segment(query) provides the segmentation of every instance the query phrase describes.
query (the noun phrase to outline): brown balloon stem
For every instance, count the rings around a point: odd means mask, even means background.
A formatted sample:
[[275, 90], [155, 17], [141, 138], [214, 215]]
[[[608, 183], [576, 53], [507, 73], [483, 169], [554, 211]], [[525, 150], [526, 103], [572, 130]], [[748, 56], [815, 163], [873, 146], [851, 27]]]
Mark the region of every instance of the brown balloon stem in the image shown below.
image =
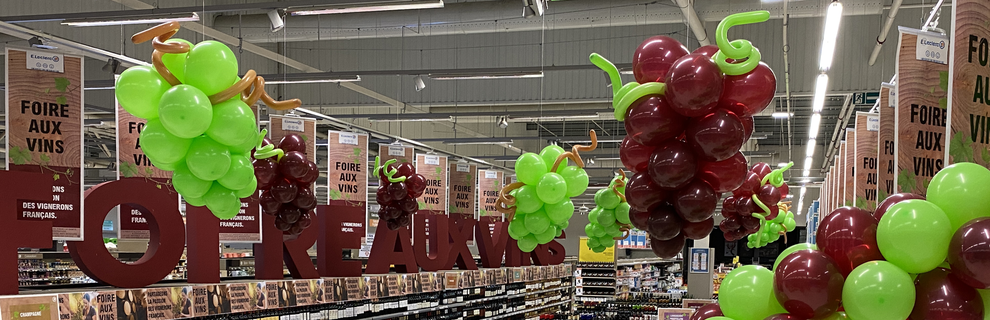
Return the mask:
[[614, 185], [610, 186], [611, 191], [615, 194], [620, 198], [620, 202], [627, 202], [627, 200], [623, 193], [618, 191], [619, 188], [625, 187], [625, 182], [626, 176], [623, 170], [619, 169], [617, 170], [619, 177], [620, 175], [622, 179], [614, 180]]
[[620, 229], [623, 233], [623, 236], [619, 237], [614, 237], [613, 240], [623, 240], [627, 239], [630, 235], [630, 232], [631, 226], [624, 224], [618, 223], [619, 227], [620, 225]]
[[496, 211], [506, 214], [507, 221], [511, 222], [516, 211], [516, 207], [514, 207], [516, 201], [515, 197], [509, 194], [513, 190], [517, 189], [525, 185], [523, 182], [514, 182], [502, 188], [498, 198], [495, 203]]
[[598, 144], [596, 132], [590, 129], [589, 134], [591, 142], [591, 146], [575, 145], [572, 147], [572, 151], [564, 153], [558, 156], [549, 172], [556, 172], [561, 163], [562, 163], [568, 158], [575, 162], [578, 167], [584, 168], [584, 162], [580, 155], [580, 151], [592, 151], [597, 149]]
[[[163, 63], [162, 58], [164, 54], [178, 54], [190, 52], [191, 48], [188, 44], [180, 42], [165, 43], [181, 28], [177, 21], [169, 21], [137, 33], [132, 36], [131, 41], [136, 44], [142, 43], [151, 40], [154, 49], [152, 63], [156, 71], [168, 82], [173, 86], [182, 84]], [[259, 99], [272, 109], [284, 111], [293, 109], [301, 106], [301, 100], [293, 99], [282, 101], [277, 101], [270, 96], [264, 90], [265, 81], [263, 77], [258, 76], [254, 70], [248, 70], [244, 77], [230, 87], [209, 97], [213, 105], [229, 100], [238, 94], [242, 94], [241, 100], [248, 105], [254, 105]]]

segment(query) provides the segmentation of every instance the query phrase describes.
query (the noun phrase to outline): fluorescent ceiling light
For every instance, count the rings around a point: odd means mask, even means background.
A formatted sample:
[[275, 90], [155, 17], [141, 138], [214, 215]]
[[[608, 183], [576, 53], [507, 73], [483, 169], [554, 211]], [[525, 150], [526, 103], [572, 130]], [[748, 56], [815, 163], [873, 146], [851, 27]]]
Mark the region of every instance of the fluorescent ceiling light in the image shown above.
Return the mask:
[[621, 68], [619, 72], [620, 74], [629, 75], [633, 75], [634, 73], [633, 69], [631, 68]]
[[789, 114], [785, 112], [775, 112], [771, 114], [772, 117], [778, 119], [783, 119], [790, 118], [788, 117], [795, 115], [792, 113]]
[[782, 168], [788, 164], [789, 163], [783, 162], [781, 162], [777, 164], [778, 169], [779, 168]]
[[[561, 143], [580, 144], [589, 144], [592, 142], [589, 140], [563, 140], [565, 141], [560, 141]], [[619, 143], [623, 141], [620, 139], [616, 139], [608, 140], [598, 139], [597, 142], [600, 143]]]
[[792, 194], [787, 194], [785, 198], [788, 198], [789, 199], [794, 197], [794, 195]]
[[504, 79], [527, 78], [542, 78], [544, 75], [542, 71], [536, 72], [512, 72], [500, 73], [478, 74], [429, 74], [429, 78], [436, 80], [465, 80], [488, 79]]
[[816, 139], [818, 135], [820, 130], [821, 118], [821, 113], [814, 113], [811, 118], [809, 129], [809, 139]]
[[323, 83], [329, 83], [352, 82], [356, 82], [361, 81], [361, 77], [356, 75], [352, 77], [329, 78], [327, 79], [320, 79], [298, 80], [282, 80], [266, 81], [265, 84], [271, 84], [275, 85], [280, 84], [300, 84]]
[[157, 24], [172, 21], [186, 22], [193, 21], [199, 21], [200, 19], [197, 13], [193, 13], [164, 15], [160, 14], [156, 15], [143, 15], [110, 19], [69, 19], [65, 20], [60, 24], [79, 27], [92, 26], [107, 26], [120, 25], [143, 24]]
[[[810, 176], [810, 170], [808, 169], [804, 169], [802, 173], [802, 176], [806, 177]], [[805, 179], [805, 182], [810, 181], [810, 179]]]
[[804, 163], [804, 170], [810, 170], [813, 161], [811, 156], [807, 156]]
[[800, 196], [803, 198], [806, 193], [807, 189], [805, 186], [802, 186], [800, 190]]
[[837, 1], [833, 1], [829, 6], [827, 10], [826, 19], [823, 36], [820, 57], [820, 70], [824, 72], [828, 70], [832, 64], [838, 31], [840, 25], [843, 8], [841, 4]]
[[513, 139], [497, 138], [478, 138], [476, 139], [469, 138], [465, 139], [452, 139], [441, 142], [446, 145], [469, 145], [492, 144], [509, 144], [513, 143]]
[[815, 145], [816, 140], [812, 139], [809, 139], [807, 144], [806, 147], [806, 157], [811, 157], [814, 155], [816, 144]]
[[399, 118], [390, 118], [392, 119], [384, 117], [380, 118], [368, 118], [369, 122], [449, 122], [453, 120], [449, 118], [417, 118], [413, 119]]
[[517, 121], [565, 121], [577, 119], [595, 119], [599, 117], [598, 113], [591, 115], [584, 115], [562, 116], [555, 116], [533, 117], [529, 117], [509, 118], [510, 120]]
[[545, 6], [546, 6], [545, 2], [543, 2], [547, 0], [533, 0], [537, 9], [536, 12], [538, 16], [543, 16], [545, 11]]
[[823, 110], [825, 95], [827, 89], [828, 81], [829, 80], [827, 75], [823, 73], [818, 76], [816, 80], [814, 93], [813, 98], [813, 112], [819, 113]]
[[432, 0], [428, 1], [413, 1], [383, 2], [375, 3], [371, 5], [329, 8], [297, 10], [289, 9], [289, 13], [294, 16], [307, 15], [339, 14], [348, 13], [374, 12], [387, 11], [410, 10], [428, 9], [443, 8], [445, 3], [441, 0]]

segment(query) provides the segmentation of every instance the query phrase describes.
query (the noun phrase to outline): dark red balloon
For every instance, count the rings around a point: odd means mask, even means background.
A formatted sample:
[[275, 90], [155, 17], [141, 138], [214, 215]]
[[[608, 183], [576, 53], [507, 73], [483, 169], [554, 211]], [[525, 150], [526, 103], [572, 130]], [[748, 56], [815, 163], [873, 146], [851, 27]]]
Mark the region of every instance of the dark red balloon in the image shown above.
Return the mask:
[[746, 74], [735, 76], [726, 76], [724, 80], [724, 88], [718, 103], [718, 107], [732, 111], [740, 116], [751, 116], [764, 110], [772, 100], [777, 89], [775, 76], [773, 72], [767, 64], [761, 62], [754, 70]]
[[709, 183], [716, 192], [730, 192], [740, 187], [746, 179], [747, 174], [745, 157], [741, 152], [737, 152], [736, 154], [726, 160], [713, 162], [703, 161], [698, 168], [697, 176]]
[[759, 162], [755, 164], [754, 164], [750, 171], [757, 174], [757, 175], [761, 180], [767, 175], [772, 172], [772, 169], [767, 163], [763, 162]]
[[687, 222], [700, 222], [712, 217], [717, 206], [720, 194], [716, 192], [706, 182], [696, 179], [674, 193], [670, 200], [679, 216]]
[[270, 189], [270, 191], [274, 199], [282, 203], [288, 203], [295, 199], [298, 189], [295, 183], [283, 177], [280, 181], [275, 181], [273, 185]]
[[[705, 320], [714, 317], [720, 316], [724, 316], [720, 308], [719, 304], [715, 303], [711, 303], [698, 308], [689, 320]], [[701, 48], [697, 49], [701, 51]], [[705, 46], [704, 48], [710, 46]]]
[[412, 163], [406, 162], [400, 164], [396, 167], [397, 171], [396, 175], [393, 177], [409, 177], [416, 173], [415, 167], [414, 167]]
[[661, 258], [672, 258], [682, 251], [685, 243], [684, 236], [680, 234], [669, 240], [660, 240], [651, 236], [650, 240], [651, 248], [655, 255]]
[[284, 219], [281, 215], [277, 215], [275, 221], [275, 225], [277, 229], [284, 232], [290, 230], [293, 225], [293, 223], [288, 222], [284, 220]]
[[390, 220], [396, 219], [403, 211], [397, 207], [393, 206], [381, 206], [378, 214], [381, 219]]
[[[778, 192], [779, 190], [782, 199], [787, 197], [786, 196], [788, 195], [789, 191], [789, 186], [785, 183], [780, 186], [782, 187], [778, 187]], [[877, 219], [878, 221], [880, 220], [878, 219]]]
[[719, 226], [723, 232], [737, 230], [742, 228], [741, 219], [737, 217], [732, 217], [722, 220]]
[[921, 195], [910, 193], [895, 193], [882, 200], [877, 206], [873, 213], [873, 216], [878, 222], [881, 218], [891, 206], [895, 204], [906, 200], [915, 199], [925, 200], [925, 197]]
[[779, 263], [774, 272], [774, 278], [773, 285], [776, 298], [789, 313], [802, 319], [818, 318], [836, 312], [840, 304], [844, 279], [838, 266], [825, 254], [816, 250], [801, 250], [790, 254]]
[[280, 171], [285, 177], [293, 179], [299, 179], [304, 177], [309, 171], [309, 161], [304, 153], [293, 151], [285, 154], [279, 161], [279, 167]]
[[828, 214], [821, 222], [816, 237], [819, 249], [833, 259], [842, 271], [844, 277], [856, 267], [865, 262], [884, 259], [877, 246], [876, 236], [877, 228], [877, 221], [865, 210], [853, 207], [841, 207]]
[[286, 154], [293, 151], [302, 153], [306, 155], [306, 146], [305, 139], [301, 136], [297, 134], [288, 134], [282, 138], [278, 146], [278, 148], [282, 150]]
[[426, 181], [425, 177], [417, 173], [408, 178], [404, 183], [408, 189], [408, 196], [411, 198], [417, 198], [422, 195], [425, 190], [426, 186]]
[[649, 146], [655, 146], [667, 140], [678, 136], [683, 132], [687, 123], [687, 118], [673, 111], [670, 107], [666, 99], [661, 96], [653, 95], [641, 98], [634, 103], [627, 112], [624, 122], [627, 135], [641, 144]]
[[937, 268], [929, 272], [919, 275], [915, 281], [916, 300], [910, 318], [912, 320], [942, 320], [946, 319], [961, 320], [983, 320], [985, 309], [982, 298], [976, 289], [970, 287], [950, 273], [949, 269]]
[[766, 320], [805, 320], [808, 318], [804, 318], [800, 317], [790, 314], [776, 314], [763, 319]]
[[761, 187], [759, 192], [757, 194], [758, 197], [763, 204], [767, 206], [775, 206], [780, 201], [782, 197], [780, 193], [779, 189], [770, 184], [766, 184]]
[[295, 223], [301, 216], [303, 212], [298, 208], [292, 205], [286, 204], [281, 207], [281, 208], [277, 216], [285, 222], [290, 223]]
[[648, 230], [648, 221], [650, 214], [648, 211], [638, 211], [634, 209], [630, 209], [630, 220], [632, 225], [638, 229], [643, 230]]
[[724, 232], [723, 236], [726, 241], [731, 242], [740, 240], [746, 237], [748, 234], [745, 230], [741, 229], [737, 229], [739, 230], [727, 231], [729, 232]]
[[744, 129], [744, 140], [749, 140], [752, 136], [754, 132], [754, 120], [753, 116], [742, 116], [744, 117], [739, 117], [740, 121], [743, 125]]
[[641, 83], [656, 82], [663, 82], [669, 70], [675, 61], [689, 53], [686, 47], [676, 40], [667, 36], [655, 36], [645, 40], [635, 51], [632, 63], [633, 67], [633, 71], [637, 82]]
[[317, 204], [316, 194], [308, 187], [299, 187], [298, 193], [296, 197], [291, 203], [305, 212], [311, 210], [315, 208]]
[[697, 162], [694, 154], [689, 146], [684, 142], [677, 140], [668, 140], [656, 148], [650, 158], [648, 168], [650, 176], [658, 187], [670, 190], [682, 188], [690, 182], [694, 177], [697, 170]]
[[396, 165], [393, 163], [386, 166], [382, 165], [378, 170], [379, 179], [383, 184], [388, 182], [388, 178], [385, 174], [386, 171], [390, 171], [394, 169], [396, 169], [397, 171]]
[[737, 209], [736, 205], [738, 199], [732, 196], [724, 198], [722, 205], [722, 213], [723, 217], [728, 218], [737, 215]]
[[641, 144], [627, 135], [620, 144], [619, 151], [620, 160], [626, 168], [633, 172], [641, 172], [647, 170], [650, 157], [656, 147], [654, 146], [648, 146]]
[[307, 173], [301, 178], [297, 179], [297, 182], [301, 185], [309, 185], [315, 182], [319, 176], [319, 169], [315, 163], [310, 160], [307, 165], [308, 169]]
[[985, 217], [972, 220], [960, 227], [952, 236], [948, 252], [948, 261], [952, 269], [953, 275], [968, 285], [978, 289], [985, 289], [990, 288], [990, 218]]
[[387, 188], [387, 190], [393, 201], [398, 201], [407, 198], [409, 192], [408, 191], [405, 182], [395, 182], [390, 184]]
[[376, 202], [383, 206], [391, 205], [394, 201], [388, 191], [388, 185], [383, 184], [378, 187], [376, 191]]
[[[279, 175], [278, 164], [273, 158], [267, 158], [263, 159], [257, 159], [253, 160], [254, 173], [258, 182], [258, 187], [262, 190], [268, 189], [277, 176]], [[264, 185], [264, 189], [260, 187]]]
[[687, 141], [691, 146], [697, 158], [706, 161], [720, 161], [725, 160], [733, 156], [738, 152], [745, 141], [743, 126], [738, 117], [720, 109], [712, 113], [691, 121], [686, 129]]
[[742, 184], [738, 188], [733, 191], [733, 195], [737, 197], [749, 197], [752, 195], [757, 193], [762, 185], [761, 180], [755, 173], [748, 172]]
[[259, 200], [262, 210], [266, 214], [271, 215], [275, 215], [278, 213], [282, 203], [274, 198], [271, 191], [264, 191], [260, 196]]
[[666, 86], [665, 96], [674, 111], [688, 117], [698, 117], [711, 113], [718, 103], [723, 90], [723, 75], [721, 71], [711, 58], [700, 54], [690, 54], [677, 60], [670, 69], [665, 80]]
[[[706, 56], [710, 58], [714, 57], [715, 53], [719, 51], [719, 49], [717, 45], [711, 44], [713, 45], [708, 45], [700, 47], [694, 50], [691, 54], [696, 54]], [[692, 320], [696, 320], [694, 319], [692, 318]]]
[[736, 203], [736, 211], [738, 215], [743, 216], [750, 216], [754, 212], [759, 211], [763, 211], [757, 207], [750, 196], [746, 196], [738, 199]]
[[630, 206], [634, 210], [647, 212], [658, 205], [667, 198], [667, 191], [665, 191], [658, 186], [656, 184], [647, 172], [639, 172], [630, 177], [626, 187], [625, 195]]
[[703, 239], [711, 234], [714, 227], [714, 218], [709, 218], [700, 222], [684, 222], [683, 228], [681, 232], [687, 239], [698, 240]]
[[651, 237], [660, 240], [670, 240], [681, 234], [683, 222], [679, 216], [674, 212], [673, 208], [665, 206], [660, 206], [651, 211], [647, 230], [650, 233]]

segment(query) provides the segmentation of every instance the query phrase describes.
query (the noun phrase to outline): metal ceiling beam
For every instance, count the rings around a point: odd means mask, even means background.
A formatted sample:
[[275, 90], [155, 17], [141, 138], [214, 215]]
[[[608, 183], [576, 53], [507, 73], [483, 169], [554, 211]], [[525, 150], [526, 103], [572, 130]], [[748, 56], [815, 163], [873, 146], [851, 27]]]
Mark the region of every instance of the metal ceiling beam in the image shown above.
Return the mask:
[[109, 57], [119, 60], [123, 66], [128, 67], [138, 65], [150, 65], [150, 63], [144, 61], [108, 51], [67, 39], [61, 38], [57, 36], [6, 22], [0, 22], [0, 33], [7, 34], [19, 38], [27, 40], [33, 37], [38, 37], [46, 40], [49, 44], [57, 47], [63, 51], [72, 54], [79, 54], [88, 57], [100, 60], [105, 60]]
[[288, 1], [213, 5], [159, 8], [154, 7], [146, 9], [102, 11], [47, 14], [8, 16], [0, 16], [0, 21], [11, 23], [55, 21], [60, 21], [70, 19], [83, 19], [87, 18], [100, 19], [109, 19], [130, 17], [142, 15], [159, 15], [196, 12], [206, 13], [282, 9], [290, 7], [304, 7], [351, 4], [374, 3], [380, 3], [382, 0], [292, 0]]

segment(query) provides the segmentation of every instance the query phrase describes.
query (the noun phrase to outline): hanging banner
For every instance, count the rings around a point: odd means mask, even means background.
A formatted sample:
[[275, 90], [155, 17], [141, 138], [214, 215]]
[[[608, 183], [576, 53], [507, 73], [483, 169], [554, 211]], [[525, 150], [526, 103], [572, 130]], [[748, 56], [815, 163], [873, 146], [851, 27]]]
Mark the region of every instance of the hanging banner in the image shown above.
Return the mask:
[[896, 101], [892, 95], [894, 91], [892, 85], [884, 83], [881, 88], [879, 99], [879, 121], [880, 125], [878, 133], [878, 165], [877, 169], [878, 189], [878, 202], [886, 199], [888, 195], [895, 193], [894, 186], [894, 169], [895, 147], [894, 108], [893, 106]]
[[[52, 194], [40, 194], [34, 199], [18, 199], [19, 211], [18, 220], [52, 221], [53, 225], [53, 238], [57, 240], [82, 240], [84, 236], [82, 228], [83, 212], [83, 136], [83, 59], [77, 56], [65, 55], [49, 50], [40, 51], [7, 47], [5, 56], [6, 88], [5, 120], [7, 156], [5, 160], [7, 170], [50, 174], [53, 181]], [[100, 231], [94, 231], [99, 237]]]
[[[118, 179], [122, 178], [141, 177], [153, 181], [168, 192], [178, 203], [178, 194], [173, 188], [170, 181], [172, 172], [162, 170], [154, 166], [141, 149], [139, 143], [139, 136], [147, 121], [132, 115], [117, 104], [116, 109], [116, 147]], [[141, 211], [122, 203], [119, 207], [119, 218], [118, 239], [139, 240], [150, 240], [150, 233], [146, 220]]]
[[907, 28], [899, 27], [900, 34], [899, 49], [896, 64], [897, 79], [896, 88], [897, 106], [895, 110], [895, 128], [897, 142], [895, 146], [896, 159], [895, 184], [900, 192], [907, 192], [925, 195], [929, 181], [943, 166], [946, 142], [945, 137], [946, 130], [945, 123], [947, 111], [941, 105], [945, 103], [947, 92], [938, 85], [948, 75], [949, 65], [918, 59], [916, 55], [919, 38], [938, 39], [940, 35]]
[[492, 170], [480, 170], [478, 173], [478, 189], [479, 217], [494, 216], [502, 217], [501, 215], [496, 209], [495, 204], [500, 194], [500, 191], [503, 186], [503, 172]]
[[380, 162], [383, 163], [388, 160], [396, 159], [398, 163], [411, 162], [414, 158], [414, 148], [410, 146], [404, 146], [400, 144], [379, 144], [379, 152]]
[[281, 115], [270, 115], [270, 120], [268, 128], [270, 141], [277, 146], [283, 137], [289, 134], [295, 133], [303, 137], [306, 141], [306, 154], [308, 159], [316, 164], [316, 120], [311, 118], [306, 118], [297, 116]]
[[855, 147], [856, 149], [856, 132], [854, 128], [846, 128], [846, 139], [844, 167], [845, 179], [844, 196], [844, 202], [846, 206], [856, 206], [855, 199], [856, 192], [855, 190], [856, 168]]
[[329, 190], [328, 195], [331, 204], [342, 205], [365, 206], [368, 200], [368, 135], [349, 132], [328, 131], [328, 164], [329, 168], [328, 179]]
[[870, 211], [875, 209], [878, 201], [877, 196], [877, 178], [878, 136], [880, 116], [874, 113], [856, 112], [856, 131], [855, 164], [855, 171], [859, 173], [855, 178], [855, 206]]
[[838, 160], [836, 169], [837, 181], [837, 206], [841, 207], [848, 205], [845, 198], [845, 192], [846, 186], [849, 181], [846, 179], [847, 175], [847, 171], [845, 171], [846, 165], [846, 151], [847, 141], [843, 140], [840, 144], [838, 155]]
[[435, 214], [447, 214], [447, 157], [443, 156], [426, 154], [418, 154], [416, 157], [416, 166], [417, 172], [426, 178], [426, 188], [423, 194], [418, 199], [420, 206], [420, 212]]
[[[262, 242], [262, 235], [261, 224], [262, 220], [260, 206], [260, 194], [256, 194], [248, 198], [241, 198], [241, 208], [236, 216], [228, 220], [220, 220], [219, 235], [219, 241], [222, 243], [258, 243]], [[256, 104], [251, 107], [254, 114], [256, 123], [258, 122], [258, 117]]]
[[[987, 2], [975, 0], [953, 1], [952, 8], [952, 40], [953, 52], [949, 59], [949, 73], [943, 77], [940, 70], [939, 86], [944, 92], [947, 88], [949, 99], [946, 113], [950, 125], [945, 132], [949, 142], [946, 146], [945, 157], [948, 161], [946, 165], [959, 162], [974, 162], [990, 168], [990, 121], [986, 118], [990, 117], [990, 73], [986, 72], [988, 64], [988, 39], [990, 39], [990, 27], [986, 23], [990, 18]], [[939, 102], [944, 103], [943, 97]]]
[[459, 162], [454, 162], [449, 164], [448, 184], [451, 199], [448, 208], [449, 215], [462, 215], [468, 218], [474, 218], [476, 213], [475, 206], [476, 200], [477, 166], [472, 164]]

